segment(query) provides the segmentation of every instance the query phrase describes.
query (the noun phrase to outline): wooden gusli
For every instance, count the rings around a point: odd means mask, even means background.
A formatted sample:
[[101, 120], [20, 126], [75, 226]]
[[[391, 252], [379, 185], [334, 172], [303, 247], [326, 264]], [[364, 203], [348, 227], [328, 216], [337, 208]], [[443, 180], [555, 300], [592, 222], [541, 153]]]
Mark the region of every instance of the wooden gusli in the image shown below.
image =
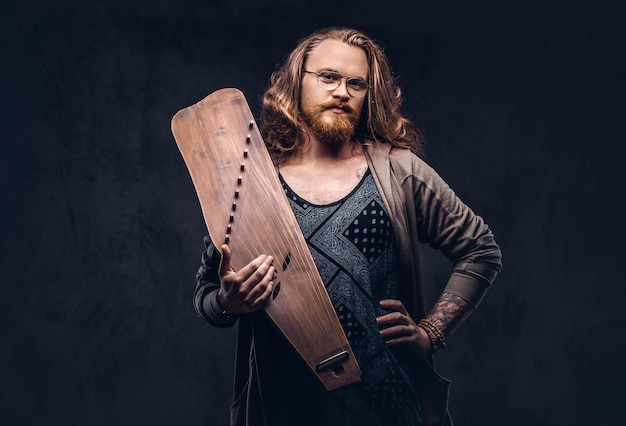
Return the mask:
[[278, 278], [273, 294], [265, 308], [269, 316], [314, 373], [329, 390], [360, 381], [361, 372], [284, 192], [274, 167], [243, 93], [236, 88], [217, 90], [196, 104], [180, 110], [172, 119], [172, 132], [189, 171], [198, 196], [209, 235], [218, 248], [223, 243], [229, 244], [232, 254], [231, 264], [237, 271], [262, 253], [273, 256]]

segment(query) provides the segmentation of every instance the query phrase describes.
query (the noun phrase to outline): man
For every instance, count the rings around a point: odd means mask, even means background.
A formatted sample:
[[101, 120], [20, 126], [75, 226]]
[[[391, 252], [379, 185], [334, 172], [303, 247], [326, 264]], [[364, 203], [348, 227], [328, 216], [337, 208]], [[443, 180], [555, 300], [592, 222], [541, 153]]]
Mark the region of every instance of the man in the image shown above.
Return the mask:
[[[399, 113], [401, 98], [382, 50], [365, 34], [351, 29], [331, 28], [316, 32], [302, 40], [281, 68], [272, 77], [272, 84], [263, 97], [262, 131], [285, 191], [363, 373], [362, 382], [327, 392], [269, 321], [262, 309], [273, 291], [275, 270], [271, 256], [261, 255], [237, 272], [230, 267], [231, 253], [227, 245], [222, 245], [223, 260], [208, 238], [195, 293], [195, 308], [203, 319], [221, 328], [239, 323], [237, 359], [231, 420], [232, 425], [436, 425], [452, 424], [447, 412], [448, 381], [437, 375], [432, 368], [432, 356], [478, 304], [501, 268], [501, 253], [488, 226], [456, 197], [442, 179], [415, 154], [421, 151], [421, 141], [414, 125]], [[419, 241], [442, 251], [452, 262], [455, 268], [441, 297], [427, 315], [424, 304], [418, 254]]]

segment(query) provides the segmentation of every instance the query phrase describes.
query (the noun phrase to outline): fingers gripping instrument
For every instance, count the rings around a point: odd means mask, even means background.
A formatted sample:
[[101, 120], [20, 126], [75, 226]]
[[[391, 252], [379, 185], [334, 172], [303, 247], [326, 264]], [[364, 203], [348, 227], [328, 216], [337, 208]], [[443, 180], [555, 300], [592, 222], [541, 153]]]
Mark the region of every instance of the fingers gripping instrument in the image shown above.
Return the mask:
[[278, 278], [272, 296], [265, 308], [268, 315], [312, 371], [329, 390], [360, 381], [361, 372], [296, 220], [287, 200], [272, 162], [243, 93], [236, 88], [217, 90], [198, 103], [183, 109], [174, 115], [171, 123], [173, 135], [191, 176], [211, 239], [218, 247], [223, 243], [228, 244], [232, 254], [231, 265], [238, 271], [261, 253], [273, 256], [276, 262]]

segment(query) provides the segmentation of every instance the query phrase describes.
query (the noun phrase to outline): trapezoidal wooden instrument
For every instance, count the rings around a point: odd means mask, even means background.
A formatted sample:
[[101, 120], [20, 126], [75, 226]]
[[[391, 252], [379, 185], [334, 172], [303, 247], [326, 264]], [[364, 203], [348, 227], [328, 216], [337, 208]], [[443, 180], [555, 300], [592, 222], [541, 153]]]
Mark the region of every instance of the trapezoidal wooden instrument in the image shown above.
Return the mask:
[[278, 278], [273, 294], [265, 308], [268, 315], [314, 373], [329, 390], [360, 381], [361, 372], [284, 192], [271, 159], [243, 93], [237, 89], [227, 88], [214, 92], [201, 101], [176, 113], [171, 121], [172, 132], [190, 174], [198, 196], [209, 235], [218, 248], [223, 243], [229, 244], [232, 254], [231, 265], [237, 271], [261, 254], [273, 255]]

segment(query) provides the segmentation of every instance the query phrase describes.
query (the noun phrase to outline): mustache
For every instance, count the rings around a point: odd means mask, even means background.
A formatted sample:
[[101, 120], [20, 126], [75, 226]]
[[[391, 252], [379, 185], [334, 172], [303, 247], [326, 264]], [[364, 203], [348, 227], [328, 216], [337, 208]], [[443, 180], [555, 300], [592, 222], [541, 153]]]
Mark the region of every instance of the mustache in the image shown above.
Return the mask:
[[332, 100], [327, 102], [326, 102], [319, 105], [320, 110], [323, 111], [327, 109], [339, 108], [344, 110], [347, 113], [354, 115], [358, 114], [357, 113], [356, 109], [347, 103], [339, 102], [341, 101]]

